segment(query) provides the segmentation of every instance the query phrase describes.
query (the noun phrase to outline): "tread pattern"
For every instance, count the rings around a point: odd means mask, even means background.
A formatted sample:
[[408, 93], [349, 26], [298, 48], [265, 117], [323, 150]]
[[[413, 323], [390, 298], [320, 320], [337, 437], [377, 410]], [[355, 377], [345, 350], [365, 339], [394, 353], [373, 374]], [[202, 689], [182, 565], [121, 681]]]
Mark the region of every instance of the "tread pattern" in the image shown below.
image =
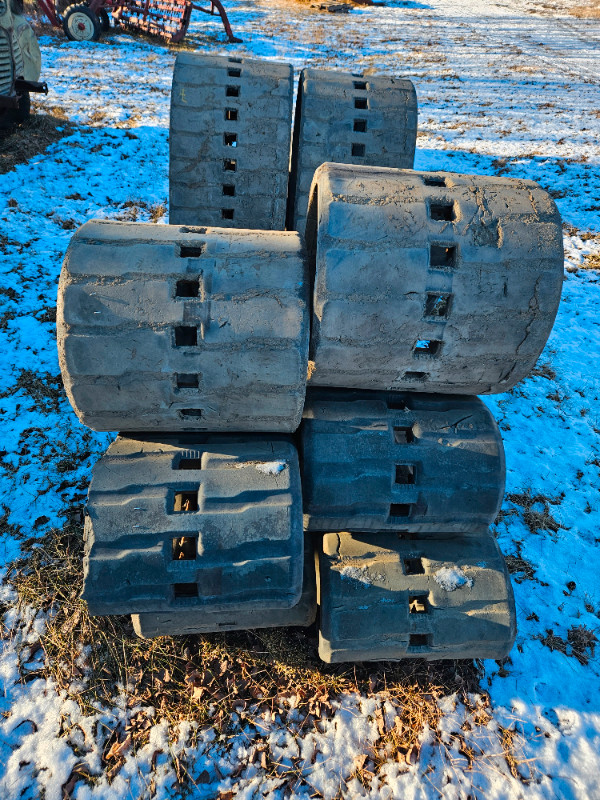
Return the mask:
[[505, 462], [501, 435], [491, 413], [478, 397], [408, 393], [381, 393], [340, 390], [315, 389], [308, 392], [301, 431], [303, 462], [304, 525], [307, 531], [400, 531], [427, 536], [477, 535], [495, 520], [501, 505], [505, 484]]
[[92, 614], [126, 614], [196, 609], [231, 612], [293, 607], [299, 602], [302, 588], [303, 540], [299, 465], [295, 447], [287, 440], [229, 437], [161, 437], [138, 439], [118, 438], [95, 466], [89, 492], [85, 530], [84, 585], [83, 596]]
[[506, 392], [532, 370], [548, 338], [558, 309], [563, 279], [563, 253], [561, 221], [553, 199], [534, 182], [504, 178], [409, 171], [325, 164], [316, 174], [307, 230], [307, 248], [315, 275], [311, 355], [314, 365], [312, 385], [407, 391], [480, 394]]
[[510, 651], [516, 632], [514, 599], [504, 560], [493, 537], [486, 535], [448, 540], [405, 541], [389, 534], [331, 534], [325, 535], [319, 563], [320, 607], [319, 656], [328, 663], [358, 660], [442, 659], [503, 658]]
[[291, 608], [279, 609], [263, 607], [241, 611], [237, 610], [215, 611], [205, 608], [201, 610], [178, 609], [169, 613], [142, 613], [131, 616], [136, 634], [143, 638], [163, 636], [202, 634], [225, 631], [294, 626], [308, 627], [315, 621], [317, 608], [316, 597], [315, 557], [311, 537], [306, 536], [304, 543], [304, 560], [302, 592], [299, 602]]
[[288, 229], [304, 231], [311, 184], [316, 169], [325, 162], [412, 169], [415, 155], [418, 109], [415, 89], [410, 80], [383, 75], [366, 76], [337, 71], [308, 68], [301, 71], [295, 113], [288, 221]]
[[75, 234], [67, 251], [59, 288], [57, 338], [65, 391], [82, 422], [95, 430], [146, 431], [213, 430], [291, 432], [299, 426], [305, 394], [309, 333], [308, 288], [300, 238], [296, 233], [262, 231], [256, 232], [96, 221], [87, 223]]
[[233, 58], [195, 53], [181, 53], [177, 57], [174, 69], [171, 102], [170, 141], [170, 202], [169, 219], [172, 224], [201, 225], [255, 229], [284, 230], [287, 198], [293, 90], [293, 74], [291, 65], [257, 59]]

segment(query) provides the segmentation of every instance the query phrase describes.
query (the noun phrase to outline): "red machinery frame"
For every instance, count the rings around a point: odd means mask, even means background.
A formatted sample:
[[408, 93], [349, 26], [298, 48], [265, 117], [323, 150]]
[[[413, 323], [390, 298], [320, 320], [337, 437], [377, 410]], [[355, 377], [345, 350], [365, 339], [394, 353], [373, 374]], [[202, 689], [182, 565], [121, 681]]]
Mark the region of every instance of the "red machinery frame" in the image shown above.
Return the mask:
[[[224, 7], [221, 0], [210, 0], [210, 7], [204, 7], [188, 0], [90, 0], [86, 5], [95, 16], [100, 18], [100, 11], [111, 12], [116, 20], [125, 26], [159, 36], [173, 43], [180, 42], [186, 35], [190, 22], [192, 9], [213, 16], [216, 12], [220, 15], [229, 43], [240, 43], [242, 40], [234, 36]], [[38, 0], [38, 4], [53, 26], [63, 27], [61, 16], [57, 12], [54, 0]]]

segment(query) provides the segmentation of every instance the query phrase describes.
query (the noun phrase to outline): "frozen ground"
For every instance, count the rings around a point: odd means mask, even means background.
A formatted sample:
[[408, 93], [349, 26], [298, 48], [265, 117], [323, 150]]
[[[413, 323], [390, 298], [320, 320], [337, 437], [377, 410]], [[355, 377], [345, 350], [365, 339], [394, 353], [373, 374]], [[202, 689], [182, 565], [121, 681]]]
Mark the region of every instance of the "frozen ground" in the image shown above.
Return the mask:
[[[563, 296], [556, 326], [535, 374], [508, 394], [486, 399], [504, 431], [508, 472], [507, 498], [496, 531], [513, 573], [520, 633], [508, 664], [486, 662], [480, 695], [472, 697], [469, 709], [454, 694], [440, 696], [438, 730], [423, 729], [420, 755], [403, 763], [373, 755], [394, 723], [395, 709], [382, 694], [344, 696], [320, 726], [305, 732], [289, 715], [262, 713], [260, 748], [254, 728], [240, 726], [238, 734], [220, 740], [209, 728], [196, 731], [193, 747], [188, 722], [170, 739], [164, 721], [153, 726], [147, 746], [124, 754], [125, 763], [109, 784], [100, 757], [109, 731], [137, 713], [116, 696], [114, 706], [88, 718], [46, 678], [22, 681], [18, 667], [30, 657], [33, 671], [41, 656], [34, 650], [45, 620], [17, 613], [11, 592], [4, 591], [4, 647], [0, 660], [0, 798], [110, 800], [177, 797], [176, 764], [185, 755], [193, 798], [369, 797], [374, 798], [600, 799], [600, 667], [590, 634], [598, 633], [600, 612], [599, 550], [600, 536], [600, 273], [584, 268], [600, 260], [600, 22], [568, 15], [572, 2], [520, 0], [406, 0], [343, 15], [317, 13], [305, 5], [243, 0], [228, 0], [231, 22], [245, 44], [225, 48], [217, 20], [197, 19], [186, 42], [191, 46], [291, 60], [297, 68], [307, 64], [387, 71], [413, 78], [419, 95], [420, 129], [416, 167], [533, 178], [552, 191], [564, 219], [566, 266]], [[163, 47], [116, 33], [97, 44], [75, 45], [56, 35], [42, 38], [44, 73], [52, 92], [41, 105], [58, 107], [75, 126], [73, 133], [13, 171], [1, 176], [0, 409], [3, 419], [0, 459], [2, 530], [17, 525], [24, 537], [36, 536], [63, 522], [65, 509], [84, 500], [90, 468], [111, 438], [82, 428], [62, 395], [54, 339], [53, 310], [61, 261], [73, 228], [93, 217], [166, 221], [169, 87], [174, 53]], [[7, 533], [0, 539], [0, 556], [5, 564], [19, 552]], [[97, 778], [77, 781], [77, 770]]]

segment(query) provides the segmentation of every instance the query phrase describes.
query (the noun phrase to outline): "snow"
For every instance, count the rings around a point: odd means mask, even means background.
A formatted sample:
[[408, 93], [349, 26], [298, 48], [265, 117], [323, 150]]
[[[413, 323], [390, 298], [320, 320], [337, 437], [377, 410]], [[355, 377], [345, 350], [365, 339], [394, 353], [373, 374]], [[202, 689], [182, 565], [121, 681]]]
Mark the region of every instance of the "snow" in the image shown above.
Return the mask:
[[340, 573], [343, 579], [357, 581], [366, 586], [374, 585], [376, 582], [385, 580], [382, 574], [374, 574], [365, 566], [359, 568], [354, 566], [346, 565], [341, 568]]
[[[183, 757], [191, 777], [191, 798], [282, 798], [301, 797], [444, 800], [598, 800], [600, 796], [600, 671], [597, 651], [578, 658], [568, 633], [582, 625], [599, 636], [600, 454], [600, 284], [598, 271], [582, 269], [591, 256], [600, 256], [600, 20], [576, 18], [567, 11], [584, 0], [394, 0], [382, 8], [359, 8], [346, 15], [317, 13], [307, 5], [259, 0], [228, 0], [229, 19], [244, 45], [227, 47], [217, 19], [196, 14], [187, 41], [191, 47], [291, 61], [296, 69], [308, 65], [382, 71], [413, 78], [420, 102], [416, 167], [534, 179], [553, 192], [564, 220], [565, 282], [556, 325], [535, 373], [508, 394], [484, 398], [501, 427], [506, 449], [507, 494], [495, 532], [511, 566], [518, 618], [518, 638], [507, 663], [484, 662], [479, 695], [445, 694], [438, 698], [441, 718], [436, 732], [424, 729], [416, 764], [387, 760], [371, 780], [357, 778], [355, 756], [370, 753], [377, 741], [376, 710], [391, 703], [377, 695], [340, 697], [330, 718], [307, 730], [273, 713], [255, 721], [280, 766], [280, 780], [267, 775], [256, 758], [256, 733], [245, 728], [223, 742], [212, 729], [188, 720], [169, 734], [165, 721], [157, 719], [146, 747], [125, 754], [122, 768], [110, 782], [103, 771], [102, 752], [112, 732], [139, 710], [151, 717], [152, 709], [129, 709], [117, 692], [112, 708], [99, 708], [87, 716], [48, 679], [20, 680], [19, 663], [38, 638], [45, 618], [15, 606], [15, 596], [3, 586], [4, 630], [0, 660], [0, 795], [5, 800], [62, 799], [62, 788], [76, 762], [85, 762], [94, 779], [76, 783], [72, 800], [110, 800], [177, 797], [174, 757]], [[169, 94], [174, 51], [150, 41], [115, 33], [95, 45], [68, 43], [60, 34], [42, 37], [43, 77], [50, 84], [50, 96], [35, 101], [39, 107], [61, 109], [75, 127], [70, 135], [1, 177], [0, 226], [0, 411], [3, 421], [0, 449], [0, 502], [8, 524], [24, 538], [40, 535], [84, 502], [92, 466], [114, 436], [90, 432], [78, 422], [63, 394], [32, 390], [31, 376], [51, 386], [60, 386], [52, 317], [60, 265], [74, 227], [93, 217], [166, 221]], [[19, 554], [19, 538], [8, 533], [0, 537], [0, 565]], [[502, 731], [510, 731], [516, 766], [504, 758]], [[561, 651], [543, 644], [549, 630], [566, 644]], [[476, 722], [474, 709], [485, 707], [487, 717]], [[43, 663], [43, 652], [37, 652], [28, 667]], [[287, 789], [290, 773], [304, 780]], [[484, 753], [471, 765], [465, 752]]]
[[444, 567], [435, 572], [433, 577], [440, 587], [447, 592], [453, 592], [458, 588], [466, 585], [470, 589], [473, 585], [473, 579], [469, 577], [459, 567]]
[[256, 465], [256, 469], [260, 472], [269, 475], [274, 475], [278, 474], [284, 470], [286, 466], [286, 461], [274, 461], [272, 462], [268, 462], [260, 463]]

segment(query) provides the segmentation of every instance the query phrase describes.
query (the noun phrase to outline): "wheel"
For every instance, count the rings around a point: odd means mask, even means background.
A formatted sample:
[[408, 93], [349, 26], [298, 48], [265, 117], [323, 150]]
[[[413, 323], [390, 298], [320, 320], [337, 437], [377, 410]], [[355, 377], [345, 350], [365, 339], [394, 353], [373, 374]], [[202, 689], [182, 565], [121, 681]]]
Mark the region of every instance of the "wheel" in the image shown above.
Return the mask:
[[110, 21], [110, 16], [105, 8], [101, 8], [98, 13], [99, 18], [101, 26], [103, 32], [109, 31], [111, 26]]
[[63, 28], [68, 38], [74, 41], [95, 41], [99, 38], [102, 27], [101, 23], [97, 16], [86, 5], [70, 5], [66, 10], [63, 19]]

